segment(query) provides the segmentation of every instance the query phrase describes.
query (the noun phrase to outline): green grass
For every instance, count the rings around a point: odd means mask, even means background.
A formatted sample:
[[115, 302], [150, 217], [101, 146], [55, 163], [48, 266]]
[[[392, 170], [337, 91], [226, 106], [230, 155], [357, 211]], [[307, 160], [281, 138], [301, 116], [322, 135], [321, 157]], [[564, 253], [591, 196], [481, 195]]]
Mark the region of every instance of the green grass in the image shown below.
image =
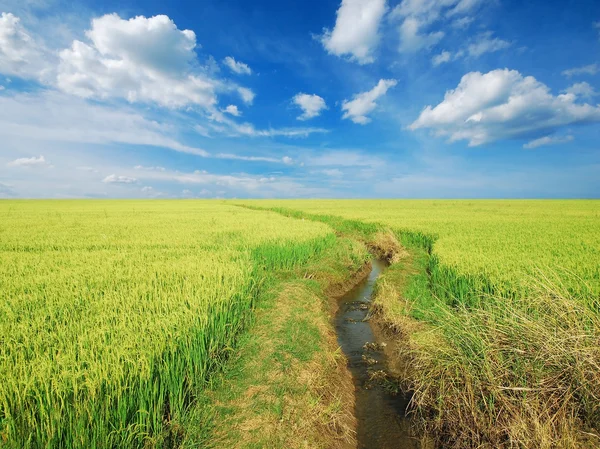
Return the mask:
[[376, 303], [386, 324], [398, 333], [396, 350], [404, 362], [403, 382], [412, 392], [417, 421], [429, 435], [448, 448], [511, 448], [515, 447], [568, 448], [598, 447], [600, 424], [600, 369], [600, 202], [594, 201], [306, 201], [244, 201], [244, 206], [269, 208], [283, 214], [330, 224], [340, 233], [348, 232], [369, 242], [386, 229], [392, 229], [411, 255], [393, 265], [378, 282]]
[[[425, 247], [435, 241], [435, 254], [439, 262], [438, 266], [446, 270], [440, 277], [452, 278], [454, 274], [467, 278], [471, 284], [478, 284], [479, 289], [485, 291], [494, 286], [497, 293], [526, 289], [532, 278], [537, 277], [540, 271], [558, 273], [575, 293], [590, 291], [600, 295], [600, 202], [593, 200], [572, 201], [552, 200], [318, 200], [269, 200], [265, 201], [246, 201], [241, 203], [275, 210], [284, 208], [293, 210], [296, 214], [304, 212], [312, 215], [332, 217], [329, 221], [349, 219], [354, 227], [378, 224], [390, 228]], [[445, 288], [453, 288], [464, 281], [457, 278], [449, 281]], [[455, 296], [461, 297], [461, 289], [451, 292]]]
[[4, 201], [0, 203], [0, 359], [0, 445], [7, 448], [52, 448], [163, 447], [173, 443], [171, 434], [198, 392], [203, 390], [211, 372], [222, 364], [245, 324], [266, 279], [276, 270], [302, 265], [336, 243], [334, 234], [325, 225], [288, 219], [275, 214], [250, 211], [212, 202], [184, 201]]

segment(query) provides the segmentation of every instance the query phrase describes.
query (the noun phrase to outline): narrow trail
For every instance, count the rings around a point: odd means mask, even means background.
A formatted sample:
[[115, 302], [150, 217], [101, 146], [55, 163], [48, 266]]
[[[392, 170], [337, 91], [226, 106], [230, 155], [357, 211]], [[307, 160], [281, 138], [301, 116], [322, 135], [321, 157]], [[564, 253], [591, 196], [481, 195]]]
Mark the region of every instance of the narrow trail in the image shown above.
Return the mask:
[[359, 449], [416, 449], [420, 447], [417, 440], [412, 437], [410, 431], [410, 421], [405, 414], [409, 398], [393, 390], [390, 383], [386, 382], [387, 374], [387, 360], [383, 350], [382, 341], [377, 341], [377, 335], [368, 319], [370, 305], [376, 280], [386, 268], [386, 262], [374, 259], [372, 263], [372, 268], [368, 276], [350, 291], [338, 300], [338, 309], [334, 322], [339, 344], [348, 360], [348, 367], [354, 379], [356, 400], [355, 413], [358, 422], [357, 435]]

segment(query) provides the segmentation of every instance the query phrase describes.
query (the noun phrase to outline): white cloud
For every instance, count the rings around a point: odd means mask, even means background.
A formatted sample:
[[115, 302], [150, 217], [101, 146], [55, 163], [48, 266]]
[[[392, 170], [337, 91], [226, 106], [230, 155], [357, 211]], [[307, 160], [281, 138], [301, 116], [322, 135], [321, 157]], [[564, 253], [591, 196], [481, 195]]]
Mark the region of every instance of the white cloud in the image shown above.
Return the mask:
[[547, 136], [533, 140], [528, 143], [523, 145], [523, 148], [528, 149], [532, 149], [544, 146], [561, 144], [570, 142], [574, 140], [574, 137], [570, 135], [564, 137], [554, 136]]
[[600, 21], [598, 21], [593, 23], [594, 28], [596, 28], [597, 29], [599, 34], [599, 39], [600, 37]]
[[594, 89], [589, 83], [585, 82], [581, 82], [573, 85], [568, 88], [564, 91], [565, 93], [572, 94], [578, 97], [585, 98], [590, 98], [596, 96], [597, 94]]
[[90, 44], [77, 40], [73, 41], [71, 47], [60, 52], [60, 63], [58, 69], [57, 84], [65, 92], [87, 98], [124, 98], [131, 102], [153, 102], [165, 107], [174, 108], [196, 105], [209, 109], [217, 103], [216, 92], [233, 90], [238, 87], [212, 78], [207, 74], [208, 70], [200, 67], [195, 51], [196, 43], [195, 33], [190, 30], [180, 30], [168, 16], [161, 15], [148, 18], [140, 16], [127, 20], [121, 19], [116, 13], [93, 19], [91, 29], [85, 32]]
[[219, 153], [214, 157], [221, 159], [235, 160], [252, 161], [260, 162], [281, 163], [286, 163], [282, 159], [270, 157], [256, 156], [246, 156], [227, 153]]
[[343, 0], [337, 12], [336, 22], [333, 31], [326, 29], [320, 40], [329, 53], [339, 56], [349, 55], [351, 59], [361, 64], [368, 64], [374, 61], [373, 53], [379, 42], [379, 28], [381, 20], [387, 9], [386, 0]]
[[0, 91], [6, 90], [5, 89], [5, 87], [1, 85], [0, 86]]
[[[214, 123], [209, 123], [207, 126], [217, 133], [233, 137], [239, 136], [254, 137], [273, 137], [277, 136], [290, 137], [306, 137], [314, 133], [327, 133], [328, 130], [321, 128], [280, 128], [258, 129], [251, 123], [238, 123], [226, 116], [223, 112], [216, 111], [209, 117]], [[195, 130], [202, 135], [206, 135], [206, 128], [197, 126]]]
[[7, 75], [12, 75], [27, 78], [44, 78], [44, 73], [47, 69], [47, 55], [43, 46], [36, 41], [20, 22], [20, 18], [10, 13], [2, 13], [0, 16], [0, 73]]
[[385, 95], [388, 90], [396, 85], [398, 81], [391, 79], [389, 80], [381, 79], [375, 87], [369, 91], [358, 94], [350, 101], [346, 100], [342, 103], [343, 117], [345, 119], [349, 118], [355, 123], [363, 125], [368, 123], [372, 120], [366, 116], [377, 107], [376, 100], [382, 96]]
[[105, 183], [126, 184], [130, 184], [137, 183], [138, 180], [136, 178], [127, 176], [118, 176], [114, 174], [111, 174], [103, 179], [102, 182]]
[[241, 111], [239, 111], [238, 107], [235, 105], [229, 105], [222, 111], [225, 113], [227, 113], [233, 116], [238, 117], [242, 115]]
[[332, 177], [338, 178], [343, 176], [343, 172], [341, 170], [337, 169], [323, 169], [322, 172], [324, 174], [327, 176]]
[[282, 158], [282, 162], [287, 165], [292, 165], [294, 162], [292, 158], [287, 156], [285, 156]]
[[325, 152], [320, 152], [316, 155], [306, 159], [306, 165], [310, 166], [327, 167], [355, 167], [378, 168], [383, 168], [387, 163], [382, 159], [376, 156], [369, 155], [359, 151], [353, 150], [332, 150]]
[[254, 102], [255, 94], [251, 89], [243, 87], [238, 87], [237, 90], [241, 98], [245, 103], [250, 105]]
[[395, 7], [390, 16], [393, 19], [400, 20], [399, 31], [400, 42], [399, 51], [403, 53], [412, 53], [422, 50], [428, 50], [441, 41], [445, 36], [445, 32], [440, 29], [435, 29], [434, 25], [451, 20], [456, 28], [466, 28], [474, 19], [470, 14], [483, 3], [482, 0], [404, 0]]
[[222, 62], [234, 72], [238, 74], [243, 74], [250, 75], [252, 72], [251, 68], [247, 64], [237, 61], [233, 57], [227, 56]]
[[99, 173], [99, 172], [96, 168], [89, 166], [78, 166], [74, 168], [77, 170], [94, 173]]
[[324, 99], [317, 95], [313, 94], [313, 95], [303, 93], [299, 93], [293, 97], [293, 103], [300, 107], [304, 112], [296, 119], [301, 120], [307, 120], [316, 117], [320, 115], [322, 110], [327, 109], [326, 103]]
[[512, 45], [510, 42], [497, 38], [492, 38], [492, 32], [486, 32], [481, 34], [476, 38], [474, 42], [467, 46], [467, 51], [469, 56], [477, 58], [484, 54], [498, 51], [509, 47]]
[[194, 154], [205, 157], [211, 156], [206, 151], [182, 144], [174, 136], [172, 126], [147, 119], [133, 110], [87, 103], [86, 101], [55, 92], [45, 92], [39, 95], [22, 93], [11, 96], [0, 96], [0, 135], [48, 141], [105, 144], [112, 143], [120, 143], [168, 148], [177, 151]]
[[324, 194], [324, 190], [319, 188], [307, 187], [291, 178], [247, 174], [225, 175], [197, 170], [193, 172], [170, 171], [164, 172], [144, 172], [137, 177], [145, 181], [174, 182], [188, 186], [199, 185], [206, 186], [199, 194], [204, 195], [210, 194], [206, 187], [213, 186], [215, 191], [221, 190], [221, 194], [236, 195], [240, 193], [244, 195], [265, 197], [302, 196]]
[[49, 165], [42, 154], [38, 157], [20, 158], [8, 163], [7, 165], [13, 167], [34, 167], [47, 166]]
[[437, 55], [432, 58], [432, 63], [434, 66], [438, 66], [442, 64], [450, 61], [452, 57], [451, 53], [447, 51], [443, 51], [443, 52]]
[[441, 31], [426, 33], [422, 33], [421, 30], [422, 24], [418, 19], [411, 17], [405, 19], [399, 28], [400, 38], [400, 51], [406, 53], [416, 52], [420, 50], [431, 48], [443, 39], [445, 33]]
[[289, 137], [305, 137], [315, 133], [326, 133], [330, 131], [322, 128], [281, 128], [257, 129], [251, 123], [235, 124], [232, 128], [233, 135], [240, 135], [252, 137], [274, 137], [278, 136]]
[[563, 76], [570, 77], [581, 75], [594, 75], [600, 71], [599, 65], [594, 63], [586, 66], [578, 67], [562, 71]]
[[474, 18], [469, 16], [465, 16], [458, 19], [452, 22], [451, 26], [456, 29], [465, 29], [475, 20]]
[[468, 57], [477, 58], [486, 53], [496, 52], [509, 47], [513, 44], [512, 43], [498, 38], [493, 38], [493, 33], [488, 31], [480, 34], [472, 39], [470, 42], [461, 49], [454, 53], [444, 51], [432, 58], [432, 63], [434, 66], [438, 66], [444, 63]]
[[564, 126], [596, 122], [600, 122], [600, 107], [576, 103], [576, 95], [570, 94], [552, 95], [548, 87], [531, 76], [525, 78], [517, 71], [505, 69], [498, 69], [485, 74], [474, 72], [464, 75], [456, 89], [446, 92], [444, 101], [435, 107], [427, 106], [409, 129], [415, 130], [422, 128], [433, 129], [438, 136], [448, 136], [450, 141], [467, 140], [471, 147], [502, 139], [515, 138], [522, 138], [532, 134], [552, 131]]
[[134, 166], [135, 171], [136, 170], [140, 170], [159, 171], [166, 171], [166, 168], [159, 166], [147, 166], [138, 165]]

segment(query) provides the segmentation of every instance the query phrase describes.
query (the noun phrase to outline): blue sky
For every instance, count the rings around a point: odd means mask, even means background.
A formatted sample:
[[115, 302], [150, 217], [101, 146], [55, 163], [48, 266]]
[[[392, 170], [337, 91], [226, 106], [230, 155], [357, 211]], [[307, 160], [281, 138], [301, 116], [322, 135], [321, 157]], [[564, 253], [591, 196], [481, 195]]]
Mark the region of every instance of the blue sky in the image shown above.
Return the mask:
[[0, 197], [98, 198], [259, 197], [497, 198], [600, 197], [600, 5], [597, 1], [421, 0], [246, 0], [75, 2], [56, 0], [0, 0]]

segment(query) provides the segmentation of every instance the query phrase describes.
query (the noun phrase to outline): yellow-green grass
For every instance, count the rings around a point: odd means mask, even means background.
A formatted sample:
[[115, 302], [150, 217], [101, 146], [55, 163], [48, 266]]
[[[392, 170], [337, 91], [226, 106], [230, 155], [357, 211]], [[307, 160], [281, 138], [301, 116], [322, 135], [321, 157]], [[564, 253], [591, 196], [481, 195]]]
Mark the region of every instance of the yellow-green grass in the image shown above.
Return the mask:
[[393, 341], [402, 361], [403, 382], [412, 392], [417, 421], [444, 448], [591, 448], [600, 445], [600, 345], [600, 291], [598, 271], [600, 244], [599, 201], [255, 201], [242, 204], [275, 209], [285, 215], [328, 223], [340, 233], [350, 233], [369, 242], [384, 228], [391, 228], [410, 251], [410, 256], [389, 268], [378, 283], [375, 302], [384, 322], [397, 336]]
[[440, 265], [468, 277], [481, 277], [504, 290], [519, 290], [526, 287], [533, 277], [538, 277], [540, 271], [558, 275], [570, 283], [570, 287], [584, 294], [600, 292], [600, 200], [334, 200], [273, 200], [269, 201], [253, 201], [244, 203], [267, 208], [287, 208], [312, 214], [337, 216], [367, 223], [379, 223], [403, 233], [423, 233], [435, 240], [433, 251]]
[[248, 317], [261, 286], [273, 270], [300, 265], [336, 243], [332, 231], [323, 224], [289, 219], [273, 213], [257, 212], [206, 201], [1, 201], [0, 206], [0, 384], [0, 448], [57, 448], [168, 447], [189, 404], [204, 386], [211, 371], [223, 361]]

